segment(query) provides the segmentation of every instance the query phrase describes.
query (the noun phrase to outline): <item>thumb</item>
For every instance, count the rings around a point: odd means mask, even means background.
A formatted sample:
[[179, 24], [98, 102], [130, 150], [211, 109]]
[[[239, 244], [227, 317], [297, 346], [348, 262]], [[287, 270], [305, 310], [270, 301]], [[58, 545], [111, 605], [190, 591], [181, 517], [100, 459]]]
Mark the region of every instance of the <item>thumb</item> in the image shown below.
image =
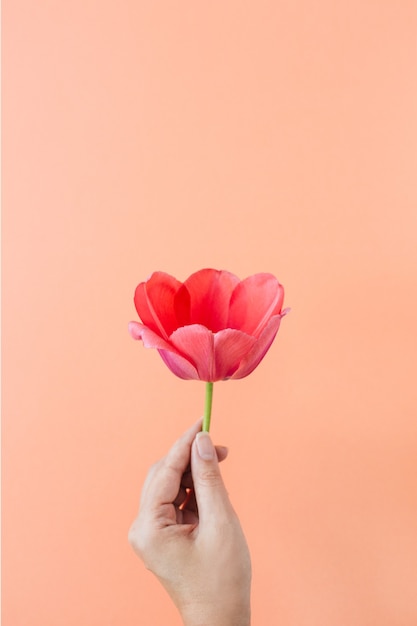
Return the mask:
[[229, 520], [234, 514], [219, 468], [219, 464], [215, 448], [211, 440], [210, 435], [206, 432], [199, 432], [193, 442], [191, 458], [191, 468], [195, 494], [198, 510], [200, 524], [204, 524], [209, 521], [214, 519], [218, 522], [220, 520]]

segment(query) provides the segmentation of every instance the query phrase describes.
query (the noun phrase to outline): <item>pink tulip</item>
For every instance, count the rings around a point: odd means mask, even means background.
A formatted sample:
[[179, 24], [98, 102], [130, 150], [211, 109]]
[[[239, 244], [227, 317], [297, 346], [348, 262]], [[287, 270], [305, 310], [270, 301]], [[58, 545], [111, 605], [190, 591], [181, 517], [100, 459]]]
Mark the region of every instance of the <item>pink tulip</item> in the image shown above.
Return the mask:
[[284, 288], [272, 274], [259, 273], [242, 280], [229, 272], [210, 269], [204, 269], [192, 274], [183, 284], [164, 272], [154, 272], [146, 282], [140, 283], [136, 289], [134, 299], [135, 306], [142, 323], [130, 322], [128, 330], [134, 339], [143, 341], [145, 347], [156, 348], [167, 366], [174, 374], [183, 379], [196, 379], [208, 382], [242, 378], [250, 374], [258, 365], [272, 344], [287, 309], [282, 311]]

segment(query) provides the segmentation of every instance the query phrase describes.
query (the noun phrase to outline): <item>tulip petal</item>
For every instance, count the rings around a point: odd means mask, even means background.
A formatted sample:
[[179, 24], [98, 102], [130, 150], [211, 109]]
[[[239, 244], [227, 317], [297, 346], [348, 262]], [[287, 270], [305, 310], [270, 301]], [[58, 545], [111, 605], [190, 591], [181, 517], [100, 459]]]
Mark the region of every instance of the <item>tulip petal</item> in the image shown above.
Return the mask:
[[187, 288], [183, 283], [175, 295], [174, 302], [174, 308], [177, 321], [177, 328], [191, 324], [190, 323], [190, 312], [191, 298]]
[[177, 376], [182, 379], [188, 380], [192, 379], [196, 380], [200, 380], [200, 377], [196, 368], [185, 358], [173, 352], [165, 350], [158, 350], [159, 353], [164, 362], [171, 371], [173, 373]]
[[225, 380], [231, 377], [236, 371], [242, 361], [257, 341], [254, 337], [235, 329], [225, 329], [215, 334], [214, 339], [215, 369], [216, 380]]
[[162, 359], [172, 372], [179, 377], [185, 379], [200, 379], [197, 370], [192, 363], [183, 356], [177, 352], [175, 348], [156, 333], [147, 327], [136, 322], [130, 322], [128, 328], [131, 335], [134, 339], [143, 341], [143, 345], [147, 348], [153, 348], [157, 349]]
[[156, 272], [145, 282], [143, 282], [138, 285], [135, 292], [134, 301], [137, 312], [144, 325], [151, 329], [166, 340], [169, 336], [177, 326], [177, 321], [175, 313], [174, 304], [175, 296], [182, 284], [175, 278], [163, 272]]
[[128, 328], [129, 332], [133, 339], [138, 340], [142, 340], [144, 345], [146, 348], [167, 349], [173, 349], [175, 352], [175, 348], [171, 348], [170, 344], [164, 339], [156, 332], [144, 325], [134, 321], [129, 323]]
[[143, 323], [133, 322], [129, 323], [129, 332], [134, 339], [142, 341], [145, 347], [157, 349], [168, 368], [177, 376], [184, 379], [197, 379], [210, 382], [231, 378], [238, 379], [248, 375], [256, 368], [267, 352], [279, 328], [280, 322], [287, 310], [282, 311], [284, 289], [272, 274], [257, 274], [241, 281], [231, 272], [205, 269], [194, 273], [183, 283], [163, 272], [156, 272], [145, 282], [140, 283], [136, 289], [134, 298], [136, 309]]
[[272, 274], [262, 273], [258, 273], [243, 280], [235, 288], [231, 298], [228, 322], [227, 326], [231, 328], [235, 328], [253, 336], [259, 337], [270, 319], [281, 312], [284, 295], [284, 290], [278, 281]]
[[142, 333], [143, 325], [135, 321], [133, 321], [128, 324], [128, 330], [132, 338], [136, 340], [140, 340], [141, 338]]
[[177, 329], [170, 337], [170, 341], [176, 350], [180, 353], [196, 367], [200, 379], [204, 381], [213, 382], [215, 378], [214, 341], [214, 335], [210, 330], [201, 325], [194, 324]]
[[233, 291], [240, 281], [238, 277], [229, 272], [211, 269], [203, 269], [191, 275], [184, 283], [184, 287], [188, 292], [190, 296], [190, 302], [189, 319], [182, 324], [198, 324], [204, 326], [213, 332], [217, 332], [228, 327], [228, 321], [230, 301]]
[[257, 367], [270, 347], [278, 331], [283, 315], [275, 315], [270, 319], [254, 345], [241, 362], [238, 369], [231, 377], [233, 379], [239, 379], [247, 376]]

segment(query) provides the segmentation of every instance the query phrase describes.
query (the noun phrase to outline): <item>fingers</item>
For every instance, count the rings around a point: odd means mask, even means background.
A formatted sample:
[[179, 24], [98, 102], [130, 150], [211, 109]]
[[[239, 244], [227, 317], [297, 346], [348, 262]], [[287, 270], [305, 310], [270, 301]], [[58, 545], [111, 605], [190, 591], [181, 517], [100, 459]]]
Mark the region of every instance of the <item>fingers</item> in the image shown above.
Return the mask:
[[[178, 439], [164, 458], [153, 466], [149, 472], [142, 491], [141, 502], [139, 512], [129, 531], [129, 541], [137, 554], [147, 563], [149, 555], [152, 551], [152, 546], [159, 544], [160, 538], [159, 530], [174, 525], [187, 525], [195, 528], [199, 522], [199, 514], [194, 487], [193, 475], [191, 471], [191, 449], [196, 436], [201, 429], [201, 418]], [[217, 446], [214, 451], [216, 465], [227, 457], [228, 449], [222, 446]]]
[[[181, 482], [181, 487], [185, 488], [191, 488], [193, 485], [192, 475], [191, 470], [191, 466], [189, 465], [183, 475]], [[215, 446], [217, 457], [219, 463], [223, 461], [227, 458], [228, 454], [228, 448], [224, 446], [219, 446]]]
[[216, 445], [215, 447], [217, 455], [217, 460], [218, 458], [219, 463], [226, 459], [228, 455], [228, 448], [224, 446], [222, 446]]
[[197, 433], [201, 428], [201, 420], [199, 420], [178, 439], [165, 457], [151, 468], [144, 486], [141, 503], [141, 508], [149, 510], [153, 510], [161, 505], [174, 502], [181, 487], [181, 482], [184, 474], [190, 463], [191, 447], [193, 441]]
[[191, 465], [195, 496], [198, 508], [200, 525], [208, 524], [215, 518], [217, 522], [221, 519], [226, 520], [235, 515], [232, 507], [220, 473], [218, 458], [209, 434], [205, 432], [199, 432], [196, 436], [195, 440], [192, 445]]
[[[191, 452], [194, 440], [201, 429], [201, 418], [183, 434], [175, 443], [164, 458], [155, 464], [149, 472], [142, 492], [140, 508], [140, 519], [142, 525], [149, 522], [151, 526], [156, 523], [165, 525], [170, 523], [177, 518], [177, 523], [189, 523], [192, 518], [194, 524], [200, 515], [200, 505], [197, 501], [194, 485], [194, 474], [191, 470]], [[221, 480], [217, 465], [227, 457], [228, 449], [223, 446], [214, 446], [214, 453], [215, 460], [214, 465]], [[207, 460], [201, 459], [201, 468], [197, 475], [203, 484], [199, 492], [203, 493], [207, 479], [207, 470]], [[198, 467], [198, 461], [193, 464]], [[202, 506], [204, 511], [204, 502]]]
[[[196, 423], [189, 428], [175, 443], [166, 456], [152, 467], [148, 475], [142, 492], [141, 507], [157, 506], [161, 504], [171, 503], [178, 499], [178, 495], [180, 491], [193, 487], [193, 483], [190, 464], [191, 448], [192, 443], [196, 435], [201, 429], [201, 418]], [[221, 462], [228, 456], [228, 448], [224, 446], [215, 446], [218, 461]]]

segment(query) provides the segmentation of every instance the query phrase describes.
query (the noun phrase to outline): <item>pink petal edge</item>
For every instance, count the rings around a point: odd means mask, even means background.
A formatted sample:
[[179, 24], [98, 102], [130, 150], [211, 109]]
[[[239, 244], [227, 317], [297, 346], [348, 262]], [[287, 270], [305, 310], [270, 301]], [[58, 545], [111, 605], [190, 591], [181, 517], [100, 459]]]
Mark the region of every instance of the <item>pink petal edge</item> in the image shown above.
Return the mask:
[[129, 323], [128, 328], [130, 335], [137, 340], [142, 340], [144, 347], [157, 349], [164, 362], [173, 373], [179, 377], [185, 379], [200, 379], [197, 370], [192, 363], [188, 361], [185, 357], [178, 353], [176, 349], [157, 334], [142, 324], [133, 321]]
[[180, 355], [170, 351], [158, 349], [160, 355], [166, 366], [170, 369], [173, 374], [182, 379], [189, 380], [200, 380], [200, 377], [196, 368], [185, 358]]
[[240, 379], [245, 377], [252, 373], [262, 360], [269, 349], [278, 331], [282, 317], [282, 315], [276, 315], [271, 318], [253, 347], [242, 361], [237, 370], [231, 377], [233, 379]]

